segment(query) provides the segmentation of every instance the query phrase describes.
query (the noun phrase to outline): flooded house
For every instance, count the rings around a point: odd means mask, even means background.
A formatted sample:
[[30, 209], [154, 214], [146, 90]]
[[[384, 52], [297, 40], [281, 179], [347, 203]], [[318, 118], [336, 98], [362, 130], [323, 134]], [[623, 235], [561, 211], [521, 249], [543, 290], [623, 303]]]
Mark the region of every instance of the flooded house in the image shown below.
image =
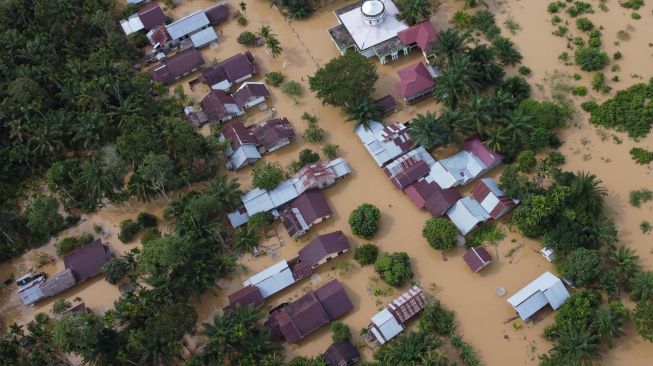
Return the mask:
[[200, 53], [195, 48], [189, 48], [163, 60], [160, 65], [156, 66], [150, 70], [153, 80], [160, 82], [165, 85], [170, 84], [183, 77], [191, 73], [200, 69], [205, 63]]
[[230, 170], [237, 170], [247, 166], [252, 165], [261, 158], [258, 148], [259, 141], [254, 134], [239, 121], [232, 121], [224, 126], [218, 140], [228, 142], [225, 152], [227, 158], [226, 167]]
[[298, 254], [301, 262], [309, 265], [313, 269], [347, 252], [352, 248], [347, 237], [342, 231], [338, 230], [330, 233], [320, 235], [316, 237], [299, 251]]
[[126, 36], [143, 30], [151, 30], [160, 26], [165, 25], [166, 20], [166, 16], [160, 7], [156, 2], [150, 2], [141, 7], [138, 12], [119, 22], [122, 29]]
[[566, 300], [570, 295], [561, 280], [550, 272], [547, 271], [509, 298], [507, 300], [523, 320], [526, 321], [534, 315], [538, 311], [548, 304], [553, 310], [557, 310]]
[[416, 47], [420, 49], [425, 58], [427, 58], [432, 46], [438, 38], [438, 33], [434, 25], [428, 20], [424, 20], [408, 28], [397, 33], [398, 36], [402, 43], [406, 45], [411, 49]]
[[384, 166], [405, 153], [413, 149], [413, 142], [406, 125], [400, 123], [396, 123], [385, 126], [381, 123], [376, 121], [370, 121], [368, 126], [361, 124], [356, 127], [355, 132], [367, 150], [380, 168]]
[[478, 137], [474, 137], [465, 141], [462, 151], [448, 158], [440, 160], [443, 166], [457, 181], [458, 185], [464, 185], [497, 166], [501, 164], [503, 157], [499, 154], [492, 151], [484, 145]]
[[213, 28], [209, 19], [203, 10], [199, 10], [165, 26], [166, 31], [170, 38], [170, 42], [174, 45], [182, 44], [184, 43], [195, 48], [199, 48], [216, 41], [218, 37]]
[[251, 130], [255, 136], [259, 143], [258, 149], [261, 154], [263, 154], [275, 151], [291, 143], [294, 139], [296, 135], [293, 126], [286, 117], [268, 120], [254, 126]]
[[217, 25], [222, 23], [229, 19], [230, 14], [230, 10], [228, 4], [218, 4], [203, 10], [209, 21], [209, 24], [213, 25]]
[[403, 189], [404, 192], [419, 209], [424, 209], [434, 216], [443, 216], [456, 202], [462, 198], [459, 192], [453, 188], [442, 189], [439, 184], [432, 180], [427, 176], [416, 181]]
[[264, 304], [264, 298], [260, 290], [257, 286], [249, 285], [227, 296], [229, 303], [224, 309], [226, 311], [232, 310], [237, 306], [245, 307], [250, 305], [255, 306], [260, 306]]
[[419, 147], [406, 153], [385, 166], [383, 170], [385, 174], [389, 177], [391, 181], [396, 188], [401, 190], [421, 178], [429, 174], [431, 168], [436, 162], [427, 150], [422, 147]]
[[201, 101], [202, 110], [210, 121], [220, 123], [228, 121], [244, 113], [244, 112], [238, 105], [232, 96], [221, 90], [211, 90]]
[[518, 200], [508, 197], [499, 187], [496, 181], [490, 178], [482, 178], [472, 189], [471, 194], [474, 199], [479, 202], [484, 209], [494, 219], [498, 219], [514, 208], [519, 202]]
[[474, 273], [478, 272], [490, 264], [493, 259], [492, 257], [485, 247], [472, 247], [464, 254], [463, 259], [465, 262]]
[[102, 243], [99, 238], [90, 243], [74, 250], [64, 257], [64, 270], [48, 277], [43, 274], [33, 276], [21, 277], [17, 282], [18, 286], [18, 294], [25, 305], [32, 305], [39, 301], [56, 295], [67, 290], [72, 287], [100, 274], [102, 265], [112, 258], [113, 256], [108, 247]]
[[327, 366], [351, 366], [356, 364], [360, 361], [361, 357], [360, 353], [356, 347], [352, 344], [350, 340], [341, 340], [333, 343], [327, 348], [323, 355], [323, 359]]
[[227, 92], [235, 85], [251, 78], [260, 72], [260, 67], [251, 53], [248, 51], [246, 52], [237, 54], [202, 70], [199, 80], [207, 85], [214, 90], [221, 90]]
[[368, 328], [368, 333], [381, 344], [386, 343], [404, 330], [404, 324], [423, 309], [427, 304], [427, 299], [425, 294], [421, 288], [414, 286], [395, 299], [381, 311], [372, 317], [372, 321]]
[[381, 112], [382, 116], [386, 116], [390, 114], [398, 111], [398, 106], [396, 101], [392, 95], [387, 95], [383, 97], [375, 100], [374, 102]]
[[490, 219], [491, 217], [478, 201], [470, 197], [464, 197], [456, 202], [446, 213], [449, 218], [463, 235], [467, 234], [477, 227], [480, 224]]
[[395, 88], [404, 101], [408, 104], [414, 103], [426, 96], [430, 96], [435, 84], [434, 78], [437, 76], [433, 69], [428, 68], [421, 62], [407, 66], [398, 70], [397, 71], [400, 81], [395, 84]]
[[266, 98], [270, 96], [270, 94], [267, 88], [264, 83], [256, 82], [245, 82], [233, 93], [233, 97], [236, 103], [240, 109], [244, 111], [250, 108], [265, 102]]
[[332, 212], [324, 195], [320, 190], [308, 190], [301, 194], [284, 208], [280, 215], [281, 220], [289, 235], [292, 239], [302, 236], [308, 232], [312, 226], [321, 222], [327, 219], [331, 216]]
[[334, 279], [316, 290], [307, 293], [296, 300], [272, 312], [265, 324], [272, 334], [273, 338], [295, 344], [299, 342], [307, 336], [321, 327], [339, 318], [354, 308], [347, 293], [338, 280]]

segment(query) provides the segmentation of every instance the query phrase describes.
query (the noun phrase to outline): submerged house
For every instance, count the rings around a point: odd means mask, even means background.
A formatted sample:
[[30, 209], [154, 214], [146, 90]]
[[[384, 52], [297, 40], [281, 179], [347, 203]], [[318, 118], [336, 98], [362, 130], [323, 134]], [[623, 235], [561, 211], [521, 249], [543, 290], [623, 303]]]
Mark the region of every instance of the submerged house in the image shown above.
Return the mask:
[[565, 301], [570, 295], [561, 280], [550, 272], [547, 271], [509, 298], [507, 300], [523, 320], [526, 321], [542, 308], [549, 304], [553, 310], [557, 310]]
[[101, 273], [101, 266], [113, 257], [108, 247], [102, 243], [99, 238], [90, 243], [74, 250], [64, 257], [64, 270], [46, 279], [46, 275], [30, 276], [18, 289], [19, 295], [24, 304], [29, 305], [33, 304], [43, 299], [54, 296]]
[[407, 186], [403, 190], [404, 192], [418, 208], [427, 210], [432, 216], [440, 216], [445, 214], [461, 197], [457, 190], [453, 188], [442, 189], [439, 184], [434, 181], [430, 180], [426, 177], [419, 180]]
[[362, 124], [356, 127], [355, 132], [378, 166], [382, 167], [398, 157], [413, 149], [413, 141], [405, 124], [396, 123], [385, 126], [379, 122], [375, 121], [370, 121], [369, 128]]
[[259, 288], [255, 286], [249, 285], [229, 295], [228, 296], [229, 304], [223, 310], [227, 311], [231, 310], [237, 306], [244, 307], [250, 305], [256, 306], [260, 306], [264, 304], [264, 299]]
[[460, 185], [464, 185], [497, 166], [502, 162], [502, 156], [492, 151], [483, 144], [478, 137], [466, 140], [462, 151], [453, 156], [439, 161], [443, 166]]
[[270, 330], [274, 338], [285, 341], [291, 344], [297, 343], [316, 330], [332, 321], [336, 320], [352, 309], [353, 305], [346, 292], [338, 280], [334, 279], [316, 290], [311, 291], [280, 309], [273, 312], [265, 323], [266, 327]]
[[421, 178], [429, 174], [431, 167], [436, 163], [432, 156], [422, 147], [419, 147], [406, 153], [385, 166], [384, 171], [396, 188], [402, 189]]
[[243, 287], [253, 286], [258, 288], [263, 299], [269, 297], [291, 285], [296, 281], [288, 262], [285, 259], [271, 266], [260, 272], [252, 276], [243, 282]]
[[352, 366], [359, 362], [361, 356], [357, 348], [352, 344], [350, 340], [341, 340], [335, 342], [328, 347], [323, 355], [324, 360], [327, 366]]
[[229, 19], [230, 12], [229, 8], [227, 4], [219, 4], [212, 7], [205, 9], [204, 12], [209, 21], [209, 24], [216, 25], [221, 23]]
[[404, 324], [411, 318], [422, 310], [427, 304], [427, 299], [425, 294], [421, 288], [414, 286], [413, 287], [391, 302], [385, 309], [373, 316], [371, 324], [368, 326], [368, 330], [375, 339], [381, 344], [383, 344], [393, 338], [404, 330]]
[[479, 202], [469, 197], [464, 197], [455, 203], [446, 213], [449, 218], [463, 235], [467, 234], [475, 228], [481, 223], [490, 219], [491, 217], [480, 204]]
[[270, 94], [268, 90], [264, 84], [259, 82], [247, 82], [242, 85], [233, 93], [233, 97], [236, 103], [240, 109], [244, 111], [252, 107], [263, 103]]
[[381, 112], [383, 117], [385, 116], [398, 111], [397, 101], [391, 95], [387, 95], [383, 97], [375, 100], [374, 102]]
[[153, 68], [150, 72], [153, 79], [166, 85], [170, 84], [183, 77], [201, 68], [205, 63], [200, 53], [195, 48], [190, 48], [163, 60], [160, 65]]
[[429, 20], [424, 20], [406, 29], [401, 31], [397, 34], [402, 43], [406, 45], [411, 49], [418, 46], [425, 58], [430, 52], [432, 46], [438, 38], [438, 33], [436, 29]]
[[493, 259], [492, 257], [485, 247], [471, 247], [466, 253], [463, 257], [463, 259], [473, 272], [476, 273], [486, 267]]
[[299, 195], [300, 196], [290, 202], [286, 208], [281, 211], [280, 218], [290, 237], [294, 239], [307, 233], [313, 225], [317, 224], [331, 217], [332, 211], [328, 204], [324, 195], [320, 190], [308, 190]]
[[203, 10], [198, 11], [188, 15], [172, 23], [165, 26], [166, 32], [170, 37], [170, 41], [174, 44], [179, 44], [183, 42], [190, 42], [194, 48], [199, 48], [217, 40], [217, 35], [211, 25], [211, 23]]
[[479, 202], [484, 209], [494, 219], [498, 219], [515, 207], [519, 202], [518, 200], [508, 197], [498, 186], [495, 180], [490, 178], [482, 178], [472, 189], [471, 195], [474, 199]]
[[259, 143], [258, 149], [261, 154], [272, 152], [279, 149], [284, 146], [290, 144], [295, 137], [295, 132], [290, 122], [285, 117], [265, 121], [253, 127], [252, 132], [258, 141]]
[[120, 25], [126, 35], [128, 35], [143, 30], [150, 30], [165, 24], [166, 20], [166, 17], [159, 5], [155, 2], [145, 4], [136, 14], [131, 15], [128, 19], [120, 21]]
[[342, 231], [338, 230], [333, 232], [317, 236], [299, 251], [298, 254], [300, 261], [314, 269], [323, 264], [349, 251], [351, 248], [348, 238]]
[[234, 85], [249, 79], [260, 72], [260, 68], [258, 64], [251, 53], [248, 51], [230, 57], [214, 65], [206, 67], [202, 72], [199, 80], [208, 85], [211, 89], [216, 90], [229, 91]]
[[201, 103], [202, 109], [210, 121], [220, 123], [228, 121], [244, 113], [244, 112], [238, 105], [232, 96], [221, 90], [212, 90], [202, 99]]
[[431, 73], [431, 71], [420, 62], [415, 64], [407, 66], [398, 70], [397, 73], [399, 75], [400, 81], [395, 84], [395, 88], [404, 101], [409, 104], [417, 101], [423, 97], [430, 95], [435, 85], [435, 72]]
[[228, 143], [225, 153], [228, 160], [226, 164], [228, 170], [237, 170], [249, 165], [252, 165], [261, 158], [258, 148], [258, 141], [252, 132], [246, 128], [242, 122], [238, 121], [232, 121], [223, 127], [222, 131], [219, 138], [220, 141], [227, 141]]

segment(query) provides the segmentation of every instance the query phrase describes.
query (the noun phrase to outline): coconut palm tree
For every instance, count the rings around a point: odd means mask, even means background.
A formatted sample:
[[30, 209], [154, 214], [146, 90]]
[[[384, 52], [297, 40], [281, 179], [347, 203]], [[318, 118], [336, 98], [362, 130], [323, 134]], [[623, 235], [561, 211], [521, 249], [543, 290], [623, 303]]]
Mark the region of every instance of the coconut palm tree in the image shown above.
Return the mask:
[[266, 40], [270, 37], [274, 37], [275, 36], [271, 31], [271, 30], [270, 26], [264, 25], [262, 25], [257, 32], [260, 37]]
[[610, 249], [607, 254], [606, 258], [608, 263], [610, 263], [614, 266], [614, 270], [621, 283], [623, 284], [632, 279], [641, 269], [640, 265], [637, 263], [639, 258], [635, 251], [622, 245], [617, 249]]
[[204, 192], [212, 195], [217, 198], [220, 203], [223, 207], [224, 212], [230, 211], [237, 207], [241, 203], [240, 197], [243, 192], [239, 189], [240, 185], [236, 179], [230, 179], [225, 175], [219, 175], [208, 184]]
[[521, 144], [528, 140], [528, 133], [532, 128], [531, 122], [533, 118], [532, 116], [517, 112], [513, 112], [505, 118], [505, 129], [508, 140], [515, 144]]
[[471, 125], [474, 126], [475, 132], [482, 137], [486, 126], [492, 122], [491, 107], [488, 99], [477, 94], [475, 94], [470, 97], [465, 109], [465, 115]]
[[419, 365], [424, 354], [441, 346], [442, 342], [427, 332], [419, 331], [421, 332], [410, 332], [399, 336], [392, 341], [385, 344], [374, 354], [374, 358], [382, 365]]
[[273, 35], [270, 35], [266, 40], [266, 46], [273, 58], [274, 58], [278, 57], [281, 53], [283, 49], [280, 45], [280, 43], [277, 38]]
[[469, 57], [465, 56], [454, 56], [450, 65], [446, 67], [443, 73], [436, 78], [436, 82], [433, 93], [435, 98], [451, 108], [455, 110], [460, 102], [467, 99], [478, 91], [480, 86], [473, 78], [469, 71], [471, 67]]
[[632, 299], [636, 301], [642, 301], [653, 300], [653, 273], [649, 271], [641, 271], [636, 273], [630, 282], [630, 294]]
[[499, 60], [505, 65], [514, 65], [520, 62], [523, 58], [519, 51], [516, 50], [513, 43], [508, 38], [502, 37], [497, 37], [492, 44]]
[[449, 131], [448, 132], [447, 138], [449, 142], [453, 142], [457, 144], [462, 144], [472, 130], [464, 116], [463, 112], [460, 110], [454, 110], [449, 108], [445, 108], [441, 110], [438, 120], [443, 130]]
[[446, 145], [448, 141], [447, 137], [449, 132], [438, 120], [435, 115], [435, 114], [429, 111], [425, 115], [419, 114], [410, 121], [410, 133], [413, 138], [414, 144], [422, 146], [427, 150], [431, 150], [439, 145]]
[[428, 19], [431, 14], [431, 5], [429, 0], [401, 0], [398, 4], [400, 8], [400, 12], [397, 18], [401, 20], [405, 20], [409, 25], [413, 25], [419, 22], [424, 19]]
[[502, 67], [495, 62], [495, 52], [493, 48], [488, 45], [482, 44], [468, 50], [468, 54], [470, 58], [472, 66], [471, 72], [479, 83], [484, 86], [495, 85], [501, 81], [505, 74], [505, 72]]
[[590, 365], [594, 359], [599, 356], [601, 349], [599, 336], [586, 327], [577, 328], [573, 323], [569, 323], [566, 327], [562, 327], [557, 330], [558, 341], [551, 350], [552, 353], [561, 356], [562, 359], [569, 360], [574, 365]]
[[487, 147], [493, 151], [498, 152], [502, 152], [506, 143], [508, 142], [508, 138], [505, 129], [499, 126], [495, 125], [486, 129], [485, 134], [485, 138], [484, 142]]
[[605, 340], [611, 348], [615, 339], [625, 334], [623, 330], [623, 320], [621, 317], [617, 316], [607, 307], [600, 307], [595, 314], [596, 318], [593, 324], [594, 330], [596, 331], [600, 338]]
[[246, 227], [248, 228], [239, 228], [236, 232], [233, 238], [234, 244], [235, 247], [241, 250], [252, 250], [259, 243], [260, 239], [260, 235], [256, 229]]
[[442, 67], [453, 62], [454, 56], [464, 54], [468, 48], [469, 35], [453, 28], [449, 28], [441, 32], [438, 36], [438, 41], [434, 43], [431, 49], [431, 53], [435, 56], [437, 64]]
[[364, 96], [359, 98], [349, 106], [345, 108], [350, 117], [345, 121], [354, 121], [356, 124], [355, 128], [361, 125], [369, 128], [370, 121], [379, 121], [382, 116], [382, 112], [379, 106], [368, 96]]

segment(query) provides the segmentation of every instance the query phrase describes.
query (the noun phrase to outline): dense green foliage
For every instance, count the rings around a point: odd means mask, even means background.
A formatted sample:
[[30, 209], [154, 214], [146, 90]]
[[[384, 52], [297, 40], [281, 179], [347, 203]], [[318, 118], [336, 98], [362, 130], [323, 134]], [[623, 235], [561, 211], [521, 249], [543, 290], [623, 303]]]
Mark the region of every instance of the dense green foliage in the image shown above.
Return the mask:
[[363, 203], [350, 213], [348, 221], [353, 234], [367, 240], [372, 239], [379, 229], [380, 219], [381, 215], [379, 209], [373, 205], [368, 203]]
[[285, 78], [285, 76], [280, 72], [277, 71], [273, 71], [266, 74], [265, 75], [265, 83], [272, 86], [277, 87], [282, 84]]
[[372, 264], [376, 261], [379, 251], [378, 247], [372, 243], [368, 243], [359, 246], [355, 248], [354, 255], [354, 259], [361, 265], [367, 265]]
[[246, 46], [250, 46], [255, 44], [257, 40], [257, 38], [255, 34], [249, 31], [243, 31], [237, 38], [238, 43]]
[[322, 141], [326, 135], [326, 131], [317, 124], [317, 122], [309, 122], [307, 129], [303, 130], [302, 136], [304, 140], [310, 143], [318, 143]]
[[641, 189], [639, 190], [631, 191], [629, 197], [630, 204], [635, 207], [639, 208], [641, 204], [653, 200], [653, 192], [647, 189]]
[[332, 338], [334, 342], [345, 340], [350, 340], [351, 338], [350, 327], [345, 324], [341, 321], [334, 321], [330, 326], [332, 334]]
[[634, 147], [630, 150], [630, 154], [633, 160], [638, 164], [644, 165], [649, 164], [652, 160], [653, 162], [653, 151], [649, 151], [645, 149], [641, 148]]
[[136, 222], [130, 219], [125, 219], [120, 224], [120, 231], [118, 236], [119, 240], [123, 242], [123, 243], [127, 243], [133, 240], [140, 230], [140, 225]]
[[106, 281], [112, 284], [115, 284], [124, 278], [127, 273], [133, 268], [128, 261], [122, 258], [112, 258], [103, 265], [101, 269]]
[[90, 233], [86, 233], [81, 236], [77, 237], [70, 237], [63, 239], [55, 244], [55, 247], [59, 256], [63, 256], [69, 253], [75, 249], [87, 244], [93, 241], [93, 237]]
[[62, 351], [54, 344], [52, 327], [54, 322], [44, 313], [37, 313], [34, 320], [29, 322], [26, 326], [20, 326], [16, 325], [8, 328], [8, 330], [0, 336], [0, 363], [4, 366], [23, 365], [46, 366], [65, 366], [69, 365]]
[[419, 22], [424, 19], [429, 19], [432, 12], [432, 8], [431, 4], [429, 0], [398, 0], [397, 2], [400, 12], [397, 17], [398, 19], [406, 21], [409, 25], [413, 25]]
[[456, 248], [458, 231], [455, 225], [449, 220], [439, 217], [432, 217], [425, 222], [422, 234], [432, 248], [439, 250], [444, 250]]
[[64, 228], [64, 221], [58, 210], [59, 206], [57, 200], [52, 197], [36, 196], [25, 212], [26, 227], [31, 235], [32, 239], [35, 243], [42, 243], [46, 241], [49, 236], [56, 233]]
[[294, 19], [302, 19], [307, 17], [314, 11], [313, 6], [313, 0], [271, 0], [271, 4], [275, 5], [282, 13]]
[[346, 121], [354, 121], [356, 127], [360, 125], [367, 127], [369, 127], [370, 121], [379, 121], [382, 116], [382, 112], [380, 108], [370, 96], [364, 96], [357, 99], [350, 105], [345, 108], [350, 117]]
[[323, 66], [319, 68], [313, 76], [309, 77], [309, 84], [310, 88], [323, 103], [334, 106], [346, 106], [350, 105], [360, 98], [368, 95], [374, 90], [374, 84], [378, 79], [375, 65], [357, 52], [348, 52], [343, 56], [333, 59]]
[[263, 160], [259, 160], [253, 168], [252, 171], [252, 183], [254, 187], [269, 190], [273, 189], [289, 176], [288, 174], [278, 162], [270, 162]]
[[635, 326], [637, 332], [641, 337], [650, 342], [653, 342], [653, 301], [645, 301], [637, 303], [633, 316], [633, 322]]
[[325, 157], [329, 159], [329, 160], [333, 160], [337, 158], [338, 157], [339, 145], [330, 143], [326, 144], [322, 146], [322, 151]]
[[400, 287], [413, 277], [413, 273], [411, 267], [409, 256], [404, 252], [397, 252], [395, 253], [383, 253], [378, 256], [374, 264], [375, 270], [378, 273], [382, 280], [391, 285], [396, 287]]
[[467, 248], [477, 247], [487, 243], [496, 245], [499, 242], [505, 238], [505, 234], [500, 227], [493, 223], [485, 223], [481, 225], [470, 234], [466, 237], [465, 246]]
[[575, 63], [584, 71], [595, 71], [603, 69], [609, 62], [609, 57], [607, 53], [602, 51], [597, 47], [593, 47], [582, 47], [576, 50], [575, 55]]
[[594, 124], [614, 129], [618, 131], [627, 132], [631, 138], [639, 138], [647, 136], [650, 131], [653, 124], [653, 104], [650, 102], [653, 97], [653, 80], [647, 84], [641, 83], [619, 91], [612, 98], [603, 103], [593, 110], [589, 110], [591, 113], [590, 122]]
[[580, 247], [571, 251], [569, 254], [559, 266], [562, 274], [574, 283], [575, 286], [583, 287], [587, 287], [598, 278], [602, 271], [599, 251]]

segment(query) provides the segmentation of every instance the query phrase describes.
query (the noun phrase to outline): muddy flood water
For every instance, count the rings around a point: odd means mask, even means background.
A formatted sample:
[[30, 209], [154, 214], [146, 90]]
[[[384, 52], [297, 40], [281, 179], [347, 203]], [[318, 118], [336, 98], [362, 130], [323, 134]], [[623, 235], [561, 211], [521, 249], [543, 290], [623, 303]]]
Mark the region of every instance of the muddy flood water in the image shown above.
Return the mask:
[[[246, 277], [282, 259], [289, 259], [316, 235], [336, 230], [345, 231], [354, 246], [365, 243], [351, 234], [347, 220], [350, 211], [365, 201], [376, 205], [382, 212], [381, 230], [372, 241], [386, 252], [404, 251], [410, 256], [416, 282], [455, 313], [461, 334], [473, 345], [485, 365], [534, 365], [550, 345], [542, 336], [543, 328], [553, 322], [553, 311], [540, 311], [533, 320], [516, 330], [507, 320], [516, 314], [505, 299], [552, 266], [537, 253], [541, 245], [514, 232], [501, 220], [507, 238], [490, 250], [497, 260], [479, 274], [472, 273], [462, 259], [463, 250], [459, 249], [443, 254], [430, 248], [421, 235], [423, 224], [429, 217], [428, 213], [416, 209], [407, 197], [393, 186], [362, 146], [344, 112], [321, 104], [308, 89], [308, 75], [339, 54], [326, 29], [338, 24], [333, 11], [351, 2], [337, 1], [317, 11], [306, 20], [288, 22], [264, 0], [246, 0], [248, 25], [240, 26], [233, 19], [215, 28], [221, 40], [214, 46], [200, 50], [207, 64], [247, 50], [235, 41], [243, 30], [257, 31], [261, 25], [269, 25], [280, 41], [284, 53], [274, 60], [263, 47], [250, 49], [263, 69], [256, 82], [268, 71], [281, 71], [287, 78], [301, 83], [305, 91], [296, 104], [276, 88], [269, 88], [272, 94], [266, 105], [276, 108], [276, 116], [289, 118], [299, 135], [307, 127], [300, 117], [305, 111], [318, 116], [320, 126], [328, 132], [325, 142], [340, 145], [340, 154], [352, 168], [352, 175], [324, 191], [334, 214], [299, 240], [290, 239], [280, 223], [276, 228], [278, 235], [262, 239], [268, 255], [255, 258], [247, 255], [242, 258], [243, 269], [228, 280], [221, 280], [215, 293], [207, 293], [194, 303], [198, 310], [200, 323], [207, 321], [226, 304], [226, 295], [239, 288]], [[652, 186], [651, 168], [635, 164], [628, 154], [633, 145], [653, 150], [653, 134], [637, 143], [622, 134], [598, 130], [587, 122], [587, 115], [579, 109], [575, 123], [561, 131], [567, 171], [586, 170], [597, 175], [609, 192], [607, 203], [617, 223], [622, 244], [637, 250], [644, 268], [653, 270], [652, 235], [643, 235], [638, 226], [644, 220], [653, 221], [653, 205], [649, 203], [637, 209], [628, 204], [629, 191]], [[544, 0], [516, 1], [487, 1], [504, 33], [510, 37], [524, 56], [523, 63], [532, 69], [531, 83], [535, 99], [551, 95], [547, 76], [558, 70], [569, 74], [580, 71], [582, 79], [574, 84], [590, 86], [591, 75], [558, 61], [558, 55], [566, 49], [566, 40], [552, 35], [553, 27]], [[355, 340], [359, 339], [358, 330], [369, 325], [370, 317], [405, 289], [392, 289], [380, 281], [371, 267], [359, 267], [349, 253], [318, 269], [316, 275], [271, 298], [265, 305], [270, 307], [295, 298], [333, 278], [340, 278], [355, 308], [341, 319], [351, 327]], [[614, 92], [640, 81], [651, 77], [653, 20], [651, 3], [639, 10], [643, 19], [636, 21], [614, 0], [607, 0], [608, 11], [587, 15], [595, 24], [603, 26], [603, 49], [610, 54], [618, 50], [623, 54], [620, 72], [606, 72], [607, 79], [618, 73], [622, 81], [610, 83]], [[103, 227], [100, 235], [116, 253], [123, 253], [140, 244], [123, 244], [117, 238], [119, 222], [146, 210], [159, 216], [168, 202], [162, 199], [146, 204], [132, 200], [119, 206], [109, 205], [84, 218], [82, 223], [59, 237], [94, 231], [94, 226]], [[648, 365], [653, 358], [653, 344], [644, 341], [630, 328], [602, 358], [604, 365]], [[99, 277], [58, 296], [73, 301], [78, 297], [99, 314], [111, 307], [120, 294], [118, 288]], [[0, 291], [0, 318], [4, 324], [29, 322], [36, 312], [48, 312], [55, 299], [45, 301], [32, 308], [23, 306], [15, 293], [15, 286], [8, 286]], [[398, 81], [396, 69], [423, 60], [422, 53], [415, 51], [408, 56], [386, 65], [376, 64], [379, 77], [373, 97], [391, 94], [399, 100], [393, 84]], [[323, 327], [296, 346], [286, 347], [287, 356], [320, 354], [331, 343], [329, 327]], [[0, 264], [0, 278], [21, 274], [36, 263], [37, 252], [48, 252], [56, 259], [53, 242], [12, 261]], [[405, 122], [420, 113], [440, 110], [441, 105], [430, 99], [386, 117], [385, 122]], [[463, 7], [463, 1], [446, 0], [438, 4], [431, 20], [439, 30], [447, 27], [452, 14]], [[299, 136], [293, 144], [264, 157], [287, 165], [304, 147], [319, 151], [319, 146], [304, 142]], [[166, 10], [174, 19], [216, 3], [208, 0], [183, 0], [181, 6]], [[198, 102], [209, 90], [200, 86], [191, 91], [188, 81], [197, 77], [196, 73], [176, 83]], [[267, 119], [272, 113], [270, 109], [251, 111], [242, 118], [247, 125]], [[251, 186], [249, 168], [230, 175], [239, 178], [244, 191]], [[518, 22], [522, 28], [512, 36], [502, 24], [509, 18]], [[63, 268], [63, 260], [40, 269], [52, 275]], [[619, 30], [629, 30], [630, 40], [615, 44]], [[444, 158], [455, 151], [435, 150], [436, 158]], [[503, 298], [496, 295], [497, 287], [504, 287], [508, 292]], [[370, 361], [373, 350], [365, 348], [363, 357]], [[494, 177], [501, 175], [499, 167], [489, 174]], [[240, 1], [231, 0], [233, 11]], [[572, 23], [569, 30], [576, 32]]]

